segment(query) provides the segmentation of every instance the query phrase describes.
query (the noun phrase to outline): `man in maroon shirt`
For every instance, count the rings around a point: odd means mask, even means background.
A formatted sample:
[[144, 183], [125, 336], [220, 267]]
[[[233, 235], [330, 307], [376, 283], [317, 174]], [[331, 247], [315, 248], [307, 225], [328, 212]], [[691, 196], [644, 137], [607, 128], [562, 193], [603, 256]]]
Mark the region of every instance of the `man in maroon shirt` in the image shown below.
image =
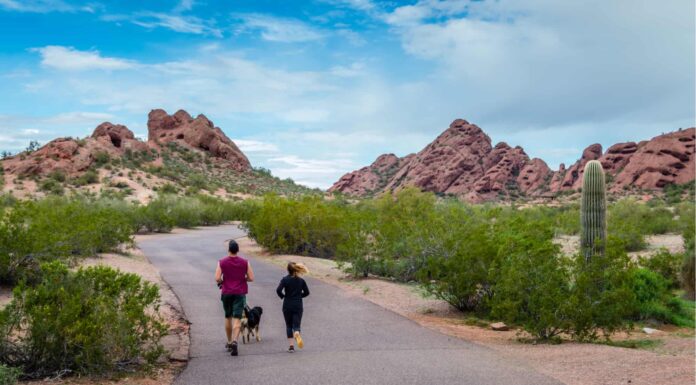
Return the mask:
[[238, 345], [237, 341], [240, 333], [241, 320], [246, 302], [246, 295], [248, 292], [248, 287], [247, 282], [252, 282], [254, 279], [254, 274], [250, 264], [247, 260], [237, 255], [239, 247], [236, 241], [230, 240], [228, 247], [228, 255], [219, 261], [216, 270], [215, 279], [221, 290], [221, 298], [225, 315], [225, 329], [227, 337], [227, 343], [226, 347], [233, 357], [238, 355]]

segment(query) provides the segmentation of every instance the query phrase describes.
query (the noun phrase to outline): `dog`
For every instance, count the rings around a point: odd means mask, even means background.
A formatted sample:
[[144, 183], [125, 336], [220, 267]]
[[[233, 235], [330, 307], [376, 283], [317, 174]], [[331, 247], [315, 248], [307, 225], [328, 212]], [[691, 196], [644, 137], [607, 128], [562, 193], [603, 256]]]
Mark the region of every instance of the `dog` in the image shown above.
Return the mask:
[[261, 338], [259, 330], [260, 326], [261, 316], [264, 310], [260, 307], [249, 308], [249, 306], [245, 306], [241, 323], [241, 328], [240, 333], [242, 337], [242, 342], [245, 344], [251, 341], [251, 337], [254, 336], [257, 342], [261, 342]]

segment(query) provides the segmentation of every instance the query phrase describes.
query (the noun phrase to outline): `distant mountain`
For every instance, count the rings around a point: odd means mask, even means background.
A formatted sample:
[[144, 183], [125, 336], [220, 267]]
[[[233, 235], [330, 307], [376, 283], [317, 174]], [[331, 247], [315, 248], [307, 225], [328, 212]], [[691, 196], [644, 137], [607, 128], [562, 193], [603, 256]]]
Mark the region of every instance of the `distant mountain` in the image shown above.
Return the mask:
[[648, 141], [621, 143], [612, 146], [603, 154], [601, 144], [592, 144], [584, 150], [581, 158], [567, 169], [563, 163], [557, 171], [552, 171], [543, 160], [529, 157], [521, 147], [511, 147], [503, 141], [493, 146], [490, 138], [481, 128], [462, 119], [457, 119], [439, 136], [418, 153], [399, 158], [393, 154], [382, 155], [371, 165], [344, 175], [328, 190], [354, 196], [369, 196], [410, 186], [437, 193], [455, 195], [472, 202], [513, 199], [523, 196], [530, 197], [552, 196], [567, 191], [575, 191], [581, 187], [583, 167], [590, 160], [600, 159], [607, 173], [610, 190], [615, 193], [634, 190], [658, 190], [669, 184], [683, 184], [694, 181], [694, 147], [696, 132], [694, 127], [658, 136]]
[[304, 193], [314, 191], [296, 184], [290, 180], [281, 180], [272, 176], [266, 169], [254, 170], [243, 152], [207, 117], [201, 114], [194, 118], [182, 109], [171, 115], [161, 109], [154, 109], [148, 115], [148, 141], [138, 140], [126, 126], [105, 122], [96, 127], [92, 135], [84, 139], [58, 138], [38, 149], [7, 157], [1, 161], [3, 190], [20, 197], [70, 191], [108, 192], [119, 193], [140, 201], [146, 201], [158, 190], [165, 187], [168, 191], [189, 192], [204, 192], [219, 196], [256, 194], [273, 191], [282, 194]]

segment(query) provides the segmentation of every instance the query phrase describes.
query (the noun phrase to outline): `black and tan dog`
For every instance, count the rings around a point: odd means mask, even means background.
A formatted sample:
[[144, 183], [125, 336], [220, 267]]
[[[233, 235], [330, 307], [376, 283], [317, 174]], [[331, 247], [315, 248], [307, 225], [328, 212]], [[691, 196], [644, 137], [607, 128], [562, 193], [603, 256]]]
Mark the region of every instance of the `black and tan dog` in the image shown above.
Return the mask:
[[254, 336], [257, 342], [261, 341], [259, 330], [260, 326], [261, 316], [264, 310], [260, 307], [249, 308], [249, 306], [245, 306], [242, 320], [241, 321], [241, 329], [240, 333], [242, 337], [242, 342], [245, 344], [251, 341], [251, 336]]

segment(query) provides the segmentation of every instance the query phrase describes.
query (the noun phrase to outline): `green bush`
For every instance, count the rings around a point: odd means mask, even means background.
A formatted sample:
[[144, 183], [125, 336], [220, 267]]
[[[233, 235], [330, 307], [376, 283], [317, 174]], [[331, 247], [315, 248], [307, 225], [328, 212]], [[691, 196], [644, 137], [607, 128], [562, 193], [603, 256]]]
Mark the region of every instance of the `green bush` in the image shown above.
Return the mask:
[[639, 265], [659, 274], [668, 282], [668, 288], [675, 289], [680, 286], [680, 278], [683, 259], [684, 259], [682, 254], [672, 254], [666, 249], [662, 248], [651, 256], [639, 258]]
[[560, 255], [557, 247], [546, 244], [539, 245], [534, 242], [524, 250], [512, 253], [502, 263], [500, 278], [495, 285], [492, 303], [492, 316], [501, 319], [510, 324], [520, 325], [535, 338], [545, 340], [554, 338], [560, 334], [570, 332], [572, 323], [570, 317], [571, 312], [568, 306], [568, 299], [571, 295], [569, 260]]
[[637, 301], [633, 316], [638, 320], [654, 320], [679, 326], [694, 327], [694, 321], [693, 306], [689, 306], [688, 302], [674, 296], [669, 289], [670, 282], [658, 273], [644, 268], [639, 268], [631, 270], [631, 279], [630, 284]]
[[13, 283], [22, 278], [33, 279], [39, 263], [56, 259], [66, 259], [91, 256], [116, 249], [120, 245], [132, 242], [133, 226], [128, 207], [124, 202], [102, 200], [94, 201], [82, 198], [62, 198], [57, 197], [34, 201], [23, 201], [18, 203], [0, 219], [0, 283]]
[[629, 320], [636, 303], [636, 298], [630, 286], [630, 276], [629, 271], [630, 261], [620, 240], [610, 236], [607, 240], [607, 244], [604, 256], [591, 258], [588, 262], [582, 255], [576, 256], [573, 269], [571, 292], [567, 305], [570, 310], [571, 327], [570, 334], [576, 339], [582, 341], [589, 341], [597, 339], [600, 332], [606, 338], [616, 331], [630, 328]]
[[12, 385], [16, 384], [18, 379], [21, 374], [21, 369], [7, 366], [0, 364], [0, 385]]
[[80, 176], [72, 181], [72, 184], [78, 187], [98, 183], [99, 181], [99, 177], [97, 172], [93, 170], [88, 170]]
[[681, 286], [685, 291], [685, 297], [693, 301], [696, 299], [695, 291], [695, 279], [696, 271], [695, 266], [696, 262], [696, 258], [693, 253], [688, 253], [687, 251], [684, 255], [680, 273]]
[[21, 284], [15, 288], [12, 302], [0, 314], [0, 326], [2, 338], [0, 342], [0, 363], [23, 368], [24, 375], [31, 378], [50, 375], [67, 371], [79, 374], [98, 375], [113, 373], [142, 363], [153, 364], [164, 351], [159, 342], [166, 331], [166, 327], [157, 316], [159, 305], [159, 293], [156, 285], [142, 281], [137, 275], [122, 273], [108, 267], [91, 267], [72, 272], [59, 262], [52, 262], [42, 266], [44, 276], [41, 283], [33, 287]]
[[268, 195], [264, 197], [262, 205], [250, 219], [245, 222], [245, 227], [248, 231], [249, 236], [265, 247], [274, 252], [281, 253], [287, 253], [327, 258], [335, 255], [337, 246], [342, 240], [343, 235], [340, 224], [341, 217], [338, 206], [327, 203], [322, 203], [318, 197], [306, 197], [296, 200], [287, 200], [274, 195]]

